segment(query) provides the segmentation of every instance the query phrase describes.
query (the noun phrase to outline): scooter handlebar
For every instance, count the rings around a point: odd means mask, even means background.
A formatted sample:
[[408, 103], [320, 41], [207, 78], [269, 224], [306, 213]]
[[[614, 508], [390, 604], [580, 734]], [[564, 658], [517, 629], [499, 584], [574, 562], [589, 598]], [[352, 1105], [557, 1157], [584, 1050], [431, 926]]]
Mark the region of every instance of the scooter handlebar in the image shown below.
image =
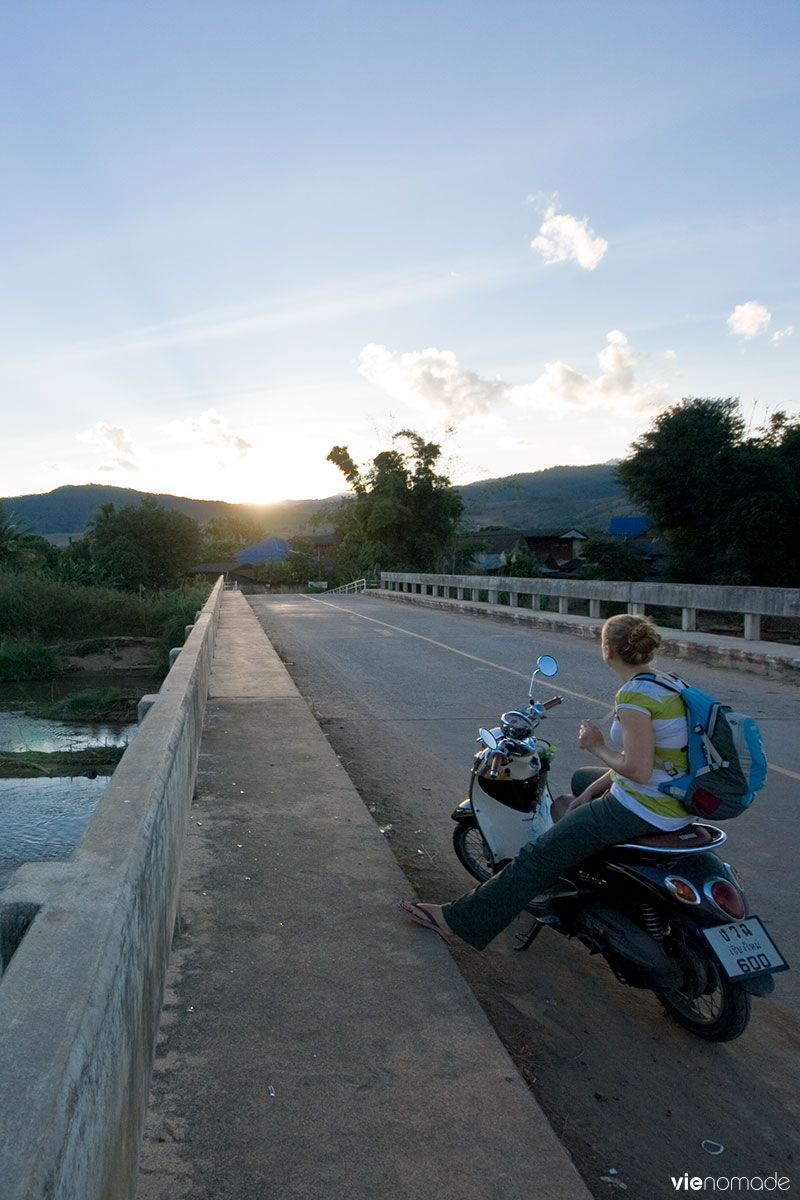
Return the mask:
[[499, 777], [499, 769], [503, 764], [504, 755], [500, 752], [494, 752], [489, 759], [489, 769], [488, 773], [489, 777], [494, 778]]
[[563, 702], [563, 696], [556, 696], [541, 705], [546, 711], [559, 705]]

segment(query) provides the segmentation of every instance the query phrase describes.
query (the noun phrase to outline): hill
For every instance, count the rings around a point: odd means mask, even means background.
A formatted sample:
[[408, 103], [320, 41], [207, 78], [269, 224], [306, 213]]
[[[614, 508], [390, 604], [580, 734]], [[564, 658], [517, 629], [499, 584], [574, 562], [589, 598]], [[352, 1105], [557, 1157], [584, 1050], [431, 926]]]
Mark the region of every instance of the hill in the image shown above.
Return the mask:
[[[530, 531], [575, 525], [585, 531], [607, 529], [610, 517], [631, 513], [631, 505], [614, 476], [614, 463], [585, 466], [562, 466], [464, 485], [459, 489], [465, 505], [464, 518], [468, 527], [499, 526]], [[101, 506], [112, 502], [117, 509], [139, 503], [148, 493], [126, 488], [92, 484], [60, 487], [46, 493], [3, 498], [6, 513], [15, 515], [25, 526], [64, 546], [71, 537], [78, 538]], [[309, 531], [308, 520], [321, 505], [335, 499], [291, 501], [262, 506], [230, 504], [223, 501], [200, 500], [165, 494], [153, 496], [163, 508], [179, 510], [203, 524], [233, 510], [257, 517], [266, 533], [285, 537]]]
[[28, 528], [49, 538], [59, 545], [66, 545], [70, 537], [79, 538], [101, 506], [111, 503], [118, 509], [139, 503], [145, 497], [152, 496], [164, 509], [181, 511], [204, 525], [213, 518], [232, 512], [247, 512], [262, 521], [265, 529], [273, 533], [289, 535], [306, 530], [309, 517], [323, 501], [290, 501], [264, 506], [232, 504], [222, 501], [199, 500], [166, 494], [154, 494], [114, 486], [90, 484], [62, 486], [47, 493], [10, 497], [2, 500], [7, 514], [13, 514]]
[[621, 486], [614, 477], [615, 463], [607, 463], [585, 466], [559, 466], [536, 472], [477, 482], [460, 488], [465, 507], [464, 520], [472, 528], [495, 525], [530, 531], [576, 526], [584, 531], [606, 531], [611, 517], [631, 513], [633, 509]]

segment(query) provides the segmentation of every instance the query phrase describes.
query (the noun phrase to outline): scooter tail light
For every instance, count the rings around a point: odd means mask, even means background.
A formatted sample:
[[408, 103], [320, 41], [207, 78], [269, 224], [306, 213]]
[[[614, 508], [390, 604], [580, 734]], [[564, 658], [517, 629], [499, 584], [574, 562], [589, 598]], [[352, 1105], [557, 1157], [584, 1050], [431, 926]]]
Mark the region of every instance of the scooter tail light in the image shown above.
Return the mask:
[[729, 863], [725, 862], [724, 865], [726, 869], [736, 885], [743, 893], [744, 887], [742, 879], [738, 871]]
[[666, 882], [669, 889], [676, 898], [685, 903], [695, 905], [701, 903], [701, 896], [693, 886], [687, 881], [679, 877], [667, 877]]
[[734, 919], [742, 919], [746, 914], [746, 908], [742, 894], [733, 884], [728, 881], [720, 879], [713, 882], [708, 889], [709, 898], [724, 913]]

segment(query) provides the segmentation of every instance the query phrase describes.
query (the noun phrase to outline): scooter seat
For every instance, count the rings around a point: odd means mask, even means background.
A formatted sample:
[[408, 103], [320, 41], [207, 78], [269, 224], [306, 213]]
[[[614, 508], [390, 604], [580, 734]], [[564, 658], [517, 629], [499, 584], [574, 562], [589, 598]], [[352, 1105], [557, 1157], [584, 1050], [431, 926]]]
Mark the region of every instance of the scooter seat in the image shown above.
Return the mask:
[[695, 822], [680, 829], [672, 831], [663, 831], [641, 837], [632, 842], [619, 844], [615, 849], [629, 849], [656, 852], [674, 851], [681, 852], [700, 850], [720, 844], [727, 839], [727, 835], [716, 827]]

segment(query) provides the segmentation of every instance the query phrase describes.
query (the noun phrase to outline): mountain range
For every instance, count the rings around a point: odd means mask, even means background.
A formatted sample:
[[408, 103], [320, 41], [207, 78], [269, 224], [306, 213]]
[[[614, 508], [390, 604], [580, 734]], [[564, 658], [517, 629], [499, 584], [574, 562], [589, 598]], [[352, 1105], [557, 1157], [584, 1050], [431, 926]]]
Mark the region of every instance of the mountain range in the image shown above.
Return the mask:
[[[615, 463], [584, 466], [562, 466], [459, 486], [464, 505], [464, 523], [470, 528], [501, 527], [530, 532], [578, 527], [585, 532], [606, 532], [610, 517], [631, 514], [634, 510], [614, 475]], [[90, 484], [62, 486], [46, 493], [9, 497], [1, 500], [7, 515], [13, 514], [25, 527], [63, 546], [81, 534], [102, 505], [112, 503], [118, 510], [151, 495], [163, 508], [179, 510], [203, 524], [226, 513], [243, 512], [258, 519], [266, 533], [288, 536], [309, 532], [309, 519], [321, 506], [336, 501], [338, 497], [284, 502], [258, 506], [151, 493], [105, 485]]]

